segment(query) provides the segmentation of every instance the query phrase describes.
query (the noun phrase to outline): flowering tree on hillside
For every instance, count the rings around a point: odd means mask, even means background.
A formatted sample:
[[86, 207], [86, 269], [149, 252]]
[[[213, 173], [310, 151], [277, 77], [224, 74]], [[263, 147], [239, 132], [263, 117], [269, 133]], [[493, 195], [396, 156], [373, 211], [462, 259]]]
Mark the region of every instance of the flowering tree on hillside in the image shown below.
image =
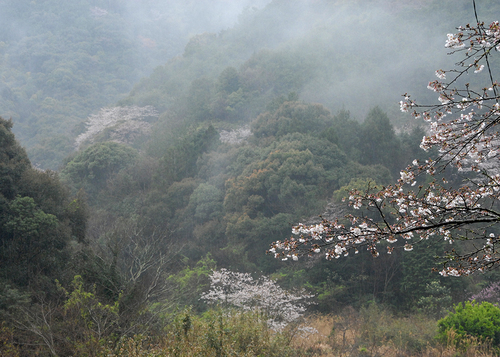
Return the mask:
[[93, 143], [97, 136], [107, 130], [111, 130], [110, 139], [115, 142], [124, 143], [138, 135], [150, 133], [151, 125], [148, 120], [157, 118], [158, 114], [157, 110], [151, 106], [140, 107], [136, 106], [126, 106], [124, 107], [117, 107], [103, 108], [96, 114], [90, 115], [86, 123], [86, 131], [78, 136], [75, 141], [75, 146], [78, 150], [83, 143]]
[[[410, 112], [417, 119], [421, 118], [430, 124], [429, 134], [422, 139], [421, 148], [425, 150], [436, 148], [440, 151], [436, 158], [420, 162], [416, 160], [400, 173], [400, 179], [394, 184], [377, 190], [372, 187], [365, 191], [355, 190], [350, 192], [349, 203], [355, 210], [361, 208], [378, 213], [375, 219], [362, 214], [346, 216], [348, 224], [338, 220], [331, 221], [327, 220], [315, 225], [298, 225], [292, 228], [292, 237], [284, 241], [274, 242], [268, 252], [274, 254], [276, 258], [298, 260], [301, 255], [324, 254], [327, 260], [346, 256], [351, 252], [357, 253], [359, 248], [368, 249], [375, 258], [382, 250], [390, 254], [398, 245], [412, 251], [414, 244], [430, 239], [443, 239], [451, 243], [457, 240], [473, 241], [466, 252], [460, 252], [452, 247], [440, 271], [442, 276], [462, 276], [496, 267], [500, 262], [498, 251], [500, 236], [496, 231], [496, 224], [500, 222], [500, 210], [498, 206], [500, 191], [500, 139], [498, 129], [500, 122], [499, 84], [494, 80], [494, 68], [490, 65], [500, 48], [500, 26], [498, 21], [486, 25], [477, 20], [477, 26], [458, 27], [457, 33], [447, 35], [445, 47], [463, 56], [453, 70], [436, 70], [437, 79], [429, 83], [428, 87], [438, 95], [439, 105], [422, 105], [405, 94], [399, 106], [403, 112]], [[448, 167], [453, 167], [467, 176], [461, 187], [451, 187], [446, 180], [437, 178]], [[431, 179], [429, 183], [417, 186], [417, 178], [428, 175]]]
[[297, 322], [306, 310], [306, 308], [310, 303], [309, 299], [313, 297], [303, 291], [297, 292], [290, 292], [283, 289], [272, 280], [265, 276], [261, 276], [258, 280], [254, 280], [250, 274], [230, 271], [226, 269], [221, 269], [218, 271], [213, 271], [210, 276], [211, 286], [210, 290], [202, 295], [201, 298], [210, 304], [216, 304], [221, 303], [225, 305], [247, 310], [260, 311], [266, 314], [268, 318], [268, 325], [274, 330], [282, 330], [289, 324], [293, 322]]

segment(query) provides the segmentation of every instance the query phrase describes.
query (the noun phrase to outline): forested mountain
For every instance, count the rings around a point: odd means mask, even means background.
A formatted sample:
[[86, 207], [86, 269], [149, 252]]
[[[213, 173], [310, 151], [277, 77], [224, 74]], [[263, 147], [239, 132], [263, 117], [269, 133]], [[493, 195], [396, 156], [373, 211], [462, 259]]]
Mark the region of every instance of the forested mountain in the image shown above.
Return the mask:
[[[239, 16], [237, 25], [231, 27], [239, 10], [251, 4], [262, 7], [267, 2], [168, 2], [97, 1], [82, 0], [64, 4], [48, 2], [0, 2], [3, 28], [0, 40], [2, 83], [0, 102], [0, 115], [14, 120], [16, 134], [26, 147], [32, 161], [43, 168], [57, 169], [63, 158], [74, 149], [73, 139], [84, 130], [84, 121], [88, 116], [126, 96], [134, 84], [158, 65], [168, 63], [157, 68], [149, 81], [142, 80], [122, 103], [151, 104], [163, 111], [174, 101], [185, 96], [193, 80], [202, 79], [213, 81], [228, 65], [245, 72], [241, 74], [253, 83], [246, 83], [249, 91], [264, 94], [269, 98], [295, 90], [303, 100], [322, 103], [334, 112], [343, 106], [361, 120], [369, 108], [378, 105], [387, 107], [396, 120], [398, 115], [392, 104], [407, 90], [419, 95], [435, 67], [445, 64], [441, 37], [456, 24], [473, 20], [467, 1], [449, 3], [390, 1], [377, 2], [307, 1], [282, 2], [274, 1], [262, 10], [250, 7]], [[423, 100], [428, 97], [425, 92], [419, 97]]]
[[[453, 65], [443, 46], [447, 31], [474, 20], [470, 1], [370, 1], [286, 0], [260, 1], [139, 1], [101, 0], [9, 2], [0, 0], [0, 15], [5, 31], [0, 32], [0, 115], [13, 120], [0, 120], [0, 282], [0, 313], [10, 331], [14, 331], [25, 355], [84, 355], [118, 343], [120, 338], [144, 334], [158, 336], [168, 321], [189, 330], [189, 315], [179, 322], [174, 311], [191, 305], [193, 315], [208, 309], [199, 296], [208, 288], [210, 271], [219, 268], [270, 275], [286, 288], [307, 288], [315, 297], [314, 312], [335, 313], [351, 307], [359, 309], [374, 301], [399, 312], [424, 312], [437, 318], [454, 302], [463, 301], [490, 281], [497, 281], [495, 272], [474, 280], [447, 280], [431, 272], [443, 243], [429, 243], [404, 254], [398, 252], [373, 260], [368, 251], [335, 263], [316, 256], [301, 262], [280, 261], [265, 252], [271, 242], [289, 237], [292, 224], [319, 222], [319, 215], [341, 217], [352, 210], [343, 201], [350, 189], [374, 189], [398, 180], [400, 170], [414, 159], [424, 160], [433, 155], [418, 148], [427, 128], [400, 112], [398, 102], [406, 91], [423, 102], [432, 100], [426, 88], [436, 69]], [[478, 10], [485, 22], [500, 17], [500, 5], [495, 1], [478, 1]], [[460, 184], [461, 177], [451, 170], [444, 173], [450, 184]], [[30, 163], [59, 172], [35, 169]], [[425, 299], [433, 300], [432, 309], [424, 305]], [[97, 319], [102, 330], [93, 329]]]
[[[27, 149], [33, 163], [44, 168], [57, 169], [64, 157], [74, 150], [74, 139], [83, 129], [83, 122], [89, 114], [96, 112], [102, 107], [112, 105], [127, 93], [140, 78], [150, 73], [154, 67], [165, 62], [182, 51], [189, 37], [199, 32], [224, 30], [237, 20], [237, 14], [250, 4], [247, 0], [206, 2], [190, 1], [152, 1], [144, 2], [79, 0], [61, 3], [57, 1], [0, 1], [0, 19], [2, 26], [0, 37], [0, 115], [6, 118], [12, 118], [16, 124], [14, 130]], [[261, 7], [265, 0], [254, 4]]]

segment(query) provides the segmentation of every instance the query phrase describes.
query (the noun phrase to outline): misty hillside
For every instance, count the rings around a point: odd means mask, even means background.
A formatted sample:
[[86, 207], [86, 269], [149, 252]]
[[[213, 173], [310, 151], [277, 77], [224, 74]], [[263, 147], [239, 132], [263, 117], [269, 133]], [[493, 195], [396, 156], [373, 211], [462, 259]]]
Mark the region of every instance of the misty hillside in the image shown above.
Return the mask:
[[[373, 260], [368, 250], [333, 262], [318, 254], [298, 262], [277, 259], [267, 251], [273, 241], [289, 238], [292, 225], [342, 217], [355, 211], [344, 202], [349, 190], [374, 190], [397, 181], [403, 168], [415, 159], [423, 161], [436, 153], [419, 149], [427, 127], [399, 111], [400, 96], [407, 92], [422, 104], [436, 100], [427, 86], [439, 68], [451, 68], [456, 60], [444, 47], [446, 35], [459, 25], [475, 21], [470, 0], [384, 0], [160, 1], [96, 0], [11, 2], [0, 0], [0, 19], [5, 29], [0, 34], [0, 169], [0, 340], [0, 355], [9, 348], [13, 356], [77, 356], [132, 355], [131, 349], [160, 349], [159, 355], [223, 355], [223, 342], [238, 350], [237, 356], [335, 356], [290, 343], [298, 334], [296, 321], [283, 331], [268, 326], [270, 310], [240, 316], [212, 306], [204, 298], [216, 280], [214, 270], [248, 273], [259, 282], [281, 286], [273, 295], [307, 294], [309, 310], [319, 322], [337, 313], [324, 337], [358, 329], [352, 355], [367, 355], [367, 347], [400, 346], [398, 352], [417, 355], [434, 345], [437, 322], [451, 307], [499, 280], [493, 271], [472, 279], [446, 279], [432, 272], [438, 254], [447, 249], [444, 240], [429, 241], [404, 254], [400, 250]], [[492, 0], [477, 1], [479, 13], [486, 22], [500, 17], [500, 4]], [[462, 177], [451, 169], [438, 174], [451, 185], [462, 185]], [[196, 352], [178, 352], [195, 344], [195, 331], [206, 344]], [[380, 319], [389, 321], [383, 332], [373, 332]], [[425, 178], [417, 178], [418, 185], [429, 185]], [[275, 322], [286, 324], [282, 315]]]
[[[2, 79], [0, 86], [0, 115], [14, 120], [16, 125], [14, 130], [36, 164], [44, 168], [56, 169], [64, 157], [74, 149], [73, 142], [87, 116], [105, 106], [112, 105], [127, 93], [140, 78], [150, 74], [153, 68], [182, 52], [190, 36], [207, 31], [221, 31], [233, 25], [241, 11], [250, 5], [247, 0], [235, 1], [198, 2], [171, 1], [167, 4], [161, 1], [136, 2], [132, 1], [99, 1], [80, 0], [68, 2], [48, 1], [18, 2], [0, 1], [0, 19], [2, 26], [0, 37], [0, 68]], [[253, 2], [253, 6], [263, 6], [265, 1]]]
[[[395, 123], [402, 125], [396, 106], [402, 93], [411, 92], [425, 100], [428, 95], [423, 89], [435, 69], [448, 63], [442, 46], [444, 34], [457, 24], [473, 20], [468, 1], [447, 3], [394, 1], [374, 2], [311, 1], [273, 2], [263, 9], [266, 2], [184, 2], [164, 4], [160, 2], [82, 1], [62, 5], [50, 2], [36, 3], [2, 3], [1, 66], [2, 74], [0, 114], [15, 121], [14, 129], [34, 163], [44, 168], [57, 168], [74, 147], [73, 139], [84, 130], [84, 121], [89, 116], [125, 97], [121, 104], [154, 105], [160, 111], [185, 94], [192, 82], [203, 77], [213, 80], [229, 65], [253, 79], [252, 91], [258, 90], [269, 99], [294, 90], [302, 100], [322, 103], [334, 112], [342, 108], [349, 110], [359, 121], [375, 104], [386, 107]], [[158, 65], [150, 81], [143, 80], [127, 95], [140, 78], [148, 75]], [[278, 82], [270, 89], [269, 72]]]

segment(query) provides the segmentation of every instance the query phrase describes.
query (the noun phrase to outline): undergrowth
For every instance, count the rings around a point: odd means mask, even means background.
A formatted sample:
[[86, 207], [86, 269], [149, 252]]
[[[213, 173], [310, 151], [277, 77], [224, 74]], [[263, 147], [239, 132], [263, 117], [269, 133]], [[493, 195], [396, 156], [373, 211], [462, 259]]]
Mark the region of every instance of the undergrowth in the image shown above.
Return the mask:
[[115, 357], [171, 357], [199, 356], [204, 357], [223, 357], [227, 356], [258, 357], [264, 356], [275, 357], [314, 357], [395, 356], [449, 357], [462, 356], [466, 357], [479, 356], [487, 357], [498, 355], [494, 346], [469, 336], [465, 337], [468, 342], [459, 349], [454, 342], [456, 338], [456, 332], [452, 329], [447, 332], [447, 341], [441, 341], [435, 338], [437, 331], [437, 320], [422, 315], [398, 316], [377, 305], [372, 305], [358, 311], [347, 308], [342, 314], [309, 316], [302, 325], [293, 326], [283, 331], [277, 332], [269, 328], [266, 317], [259, 313], [217, 309], [211, 310], [200, 316], [194, 315], [189, 309], [179, 313], [165, 329], [165, 335], [157, 337], [136, 336], [122, 339], [117, 346], [111, 346], [100, 356]]

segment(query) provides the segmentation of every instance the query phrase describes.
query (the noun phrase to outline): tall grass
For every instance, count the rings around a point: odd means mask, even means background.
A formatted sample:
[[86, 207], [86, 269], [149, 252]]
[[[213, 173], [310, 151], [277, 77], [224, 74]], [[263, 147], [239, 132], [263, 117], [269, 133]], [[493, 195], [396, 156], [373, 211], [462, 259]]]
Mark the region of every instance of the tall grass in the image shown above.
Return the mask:
[[292, 336], [290, 330], [282, 332], [276, 332], [268, 327], [267, 317], [257, 312], [244, 312], [232, 310], [213, 309], [201, 316], [194, 316], [189, 310], [177, 315], [175, 319], [165, 330], [165, 335], [155, 341], [141, 336], [121, 340], [116, 348], [108, 349], [102, 356], [117, 357], [133, 356], [138, 357], [151, 357], [164, 356], [187, 357], [197, 356], [202, 357], [248, 356], [291, 357], [298, 356], [296, 349], [291, 346]]

